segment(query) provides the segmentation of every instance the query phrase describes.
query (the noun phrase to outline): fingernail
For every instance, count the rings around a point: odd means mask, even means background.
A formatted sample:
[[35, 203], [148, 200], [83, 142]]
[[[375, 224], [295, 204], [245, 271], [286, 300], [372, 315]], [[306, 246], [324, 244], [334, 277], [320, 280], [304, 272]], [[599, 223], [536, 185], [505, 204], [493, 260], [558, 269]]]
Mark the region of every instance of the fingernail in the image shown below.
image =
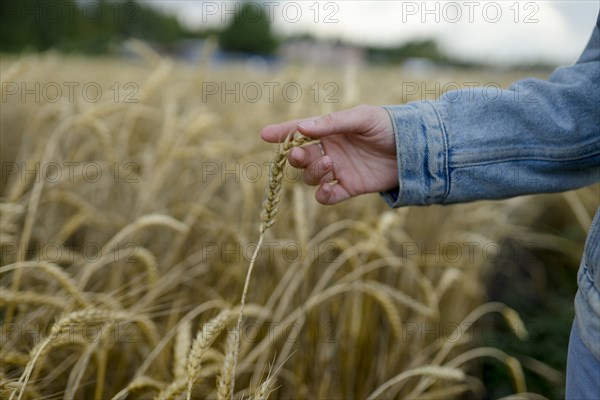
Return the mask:
[[310, 129], [316, 126], [316, 122], [315, 120], [311, 120], [309, 121], [305, 121], [298, 124], [298, 127], [304, 129]]

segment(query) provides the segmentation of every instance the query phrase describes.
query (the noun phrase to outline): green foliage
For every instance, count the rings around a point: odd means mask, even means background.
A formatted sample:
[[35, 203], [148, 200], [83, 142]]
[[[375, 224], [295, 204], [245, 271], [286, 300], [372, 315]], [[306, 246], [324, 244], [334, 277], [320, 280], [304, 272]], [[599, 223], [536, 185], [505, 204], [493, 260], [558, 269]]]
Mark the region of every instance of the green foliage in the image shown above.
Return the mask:
[[110, 45], [132, 37], [146, 40], [166, 46], [173, 44], [182, 34], [182, 29], [175, 17], [164, 15], [152, 8], [130, 0], [120, 1], [110, 1], [104, 0], [85, 2], [76, 2], [72, 0], [0, 0], [0, 52], [43, 51], [53, 48], [67, 52], [81, 52], [91, 54], [105, 53], [109, 49]]
[[256, 3], [244, 3], [232, 22], [227, 28], [223, 30], [219, 36], [219, 45], [223, 51], [236, 52], [254, 54], [271, 54], [277, 49], [278, 43], [271, 30], [271, 25], [266, 11]]
[[[567, 254], [547, 249], [538, 249], [512, 241], [508, 241], [501, 246], [507, 250], [504, 259], [497, 260], [496, 272], [491, 278], [489, 285], [489, 296], [491, 301], [500, 301], [517, 310], [525, 322], [529, 335], [528, 340], [518, 341], [510, 329], [497, 317], [487, 321], [487, 333], [485, 337], [486, 345], [497, 347], [525, 362], [530, 359], [535, 359], [561, 372], [565, 372], [569, 336], [574, 316], [573, 299], [577, 290], [576, 278], [579, 263]], [[492, 360], [484, 360], [481, 365], [483, 370], [482, 380], [489, 391], [489, 398], [500, 398], [513, 392], [505, 367]], [[554, 382], [525, 367], [525, 372], [529, 391], [542, 394], [552, 399], [564, 398], [564, 379]], [[563, 236], [570, 229], [569, 225], [562, 226], [557, 222], [552, 228], [563, 232]], [[547, 216], [543, 220], [543, 229], [550, 231]], [[573, 238], [574, 243], [583, 243], [584, 237]], [[564, 209], [557, 208], [555, 212], [565, 214]]]
[[399, 62], [411, 58], [422, 58], [441, 63], [448, 61], [448, 58], [439, 50], [436, 42], [432, 40], [425, 40], [423, 41], [416, 41], [410, 42], [398, 47], [387, 48], [377, 47], [371, 47], [367, 48], [367, 54], [370, 60], [378, 62], [391, 63]]

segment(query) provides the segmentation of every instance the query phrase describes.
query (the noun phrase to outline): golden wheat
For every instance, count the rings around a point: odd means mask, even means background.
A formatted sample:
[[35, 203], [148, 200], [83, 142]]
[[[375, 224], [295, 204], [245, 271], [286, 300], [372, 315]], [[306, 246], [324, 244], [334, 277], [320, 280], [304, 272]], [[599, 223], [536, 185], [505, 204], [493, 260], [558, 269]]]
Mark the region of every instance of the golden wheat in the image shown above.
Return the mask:
[[227, 338], [225, 350], [225, 356], [220, 374], [217, 380], [217, 400], [231, 400], [233, 397], [232, 386], [232, 382], [234, 371], [234, 364], [233, 366], [235, 352], [236, 334], [229, 334]]
[[175, 380], [181, 380], [187, 378], [187, 355], [191, 346], [192, 340], [192, 327], [190, 321], [186, 321], [177, 328], [177, 335], [175, 340], [173, 356], [173, 376]]
[[66, 341], [72, 341], [77, 338], [64, 334], [74, 327], [78, 327], [81, 322], [88, 322], [112, 320], [112, 321], [135, 320], [139, 321], [141, 326], [145, 327], [146, 334], [150, 337], [155, 337], [154, 328], [148, 325], [147, 321], [143, 317], [130, 315], [132, 314], [110, 310], [88, 309], [87, 310], [77, 311], [66, 315], [53, 325], [50, 334], [35, 346], [30, 353], [30, 359], [19, 381], [21, 387], [17, 394], [16, 391], [11, 394], [10, 399], [11, 400], [16, 396], [18, 400], [22, 398], [26, 386], [38, 360], [53, 347]]
[[[16, 166], [0, 183], [0, 305], [3, 316], [0, 349], [0, 398], [183, 398], [365, 398], [396, 378], [383, 395], [392, 398], [456, 398], [482, 395], [482, 385], [472, 360], [489, 356], [507, 365], [515, 391], [527, 395], [523, 367], [537, 371], [550, 382], [560, 382], [561, 374], [546, 366], [524, 361], [522, 366], [507, 353], [484, 347], [460, 331], [426, 336], [411, 333], [406, 326], [470, 326], [486, 313], [499, 312], [520, 340], [528, 334], [517, 312], [499, 303], [485, 304], [484, 279], [492, 264], [483, 254], [450, 263], [441, 251], [431, 254], [432, 245], [459, 242], [500, 245], [507, 238], [537, 242], [544, 247], [554, 247], [576, 258], [581, 244], [545, 232], [533, 234], [526, 224], [553, 202], [573, 211], [583, 229], [598, 198], [585, 192], [535, 202], [527, 198], [452, 206], [390, 210], [378, 199], [366, 196], [332, 207], [320, 207], [310, 196], [312, 191], [297, 183], [290, 188], [290, 207], [282, 207], [288, 150], [311, 140], [292, 131], [278, 146], [267, 172], [261, 164], [273, 154], [269, 146], [259, 141], [257, 131], [268, 123], [310, 115], [322, 115], [341, 105], [302, 97], [301, 101], [222, 102], [220, 96], [203, 98], [203, 82], [229, 82], [242, 76], [254, 81], [296, 82], [309, 94], [314, 82], [336, 82], [340, 72], [326, 68], [290, 66], [267, 72], [231, 65], [215, 68], [205, 59], [194, 68], [183, 67], [138, 42], [130, 45], [146, 63], [48, 55], [23, 58], [22, 64], [9, 57], [0, 59], [1, 75], [33, 88], [36, 82], [98, 82], [107, 94], [115, 81], [134, 83], [136, 104], [114, 100], [110, 95], [94, 104], [78, 94], [71, 100], [64, 96], [55, 102], [20, 101], [20, 96], [9, 96], [0, 111], [1, 165]], [[393, 68], [346, 69], [341, 103], [349, 106], [358, 99], [373, 103], [399, 103], [394, 86], [382, 94], [380, 82], [398, 80]], [[53, 180], [44, 165], [64, 166], [62, 179]], [[94, 341], [86, 339], [87, 328], [100, 330]], [[89, 180], [90, 166], [102, 171], [94, 181]], [[278, 369], [263, 377], [266, 365], [277, 365]], [[64, 250], [60, 255], [45, 251], [57, 247]]]
[[274, 224], [279, 210], [279, 205], [281, 198], [281, 193], [284, 174], [284, 169], [287, 163], [287, 155], [292, 148], [300, 146], [313, 140], [299, 133], [291, 132], [280, 145], [273, 160], [271, 161], [268, 180], [268, 184], [265, 190], [264, 198], [260, 212], [261, 219], [260, 232], [262, 234]]
[[187, 363], [187, 380], [188, 400], [191, 396], [191, 391], [201, 366], [202, 361], [205, 355], [206, 350], [210, 347], [221, 333], [226, 327], [228, 323], [234, 319], [235, 315], [231, 310], [222, 310], [216, 317], [204, 324], [201, 331], [199, 331], [192, 344], [191, 350], [189, 353]]

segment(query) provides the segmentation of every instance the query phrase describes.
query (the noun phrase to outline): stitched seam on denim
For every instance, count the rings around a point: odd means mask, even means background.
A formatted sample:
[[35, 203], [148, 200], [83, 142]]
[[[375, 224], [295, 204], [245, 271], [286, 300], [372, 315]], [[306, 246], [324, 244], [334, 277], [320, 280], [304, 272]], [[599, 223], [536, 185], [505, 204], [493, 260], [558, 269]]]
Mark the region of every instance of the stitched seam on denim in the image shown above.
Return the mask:
[[596, 284], [596, 283], [593, 278], [590, 274], [590, 269], [585, 262], [583, 263], [584, 267], [584, 275], [585, 273], [584, 279], [587, 279], [592, 286], [600, 296], [600, 290]]
[[447, 130], [440, 113], [434, 103], [428, 102], [434, 110], [435, 113], [438, 119], [438, 123], [440, 127], [442, 133], [442, 137], [444, 145], [444, 161], [445, 183], [445, 192], [441, 200], [441, 203], [444, 203], [449, 196], [450, 192], [450, 184], [449, 163], [449, 152], [448, 137]]
[[555, 162], [561, 163], [568, 162], [579, 161], [583, 161], [587, 159], [596, 157], [600, 156], [600, 151], [587, 156], [559, 159], [539, 157], [518, 157], [506, 158], [495, 160], [489, 160], [477, 162], [455, 162], [451, 163], [450, 168], [460, 168], [476, 166], [484, 165], [506, 163], [508, 162], [523, 161]]
[[400, 133], [397, 126], [393, 113], [387, 106], [383, 106], [391, 120], [394, 136], [395, 145], [397, 153], [396, 160], [397, 158], [398, 183], [399, 185], [398, 196], [394, 205], [395, 206], [402, 204], [403, 192], [402, 178], [400, 172], [402, 168], [402, 162], [400, 153], [399, 148], [400, 147], [399, 143], [401, 138], [399, 137]]
[[[451, 166], [455, 165], [463, 165], [476, 164], [480, 162], [499, 162], [517, 160], [530, 160], [553, 161], [561, 162], [562, 161], [573, 161], [595, 157], [600, 155], [600, 142], [586, 153], [561, 157], [560, 154], [567, 152], [563, 150], [552, 150], [541, 148], [533, 149], [537, 152], [542, 153], [552, 153], [548, 156], [544, 155], [523, 155], [513, 154], [513, 150], [510, 149], [492, 152], [477, 152], [477, 158], [487, 157], [489, 160], [475, 161], [461, 161], [460, 158], [465, 158], [472, 157], [472, 154], [458, 155], [453, 158], [458, 159], [451, 163]], [[581, 150], [581, 146], [577, 148], [569, 149], [570, 152], [579, 151]], [[517, 150], [517, 152], [522, 152], [522, 150]]]
[[[587, 268], [587, 261], [589, 260], [590, 263], [595, 262], [592, 260], [597, 260], [600, 255], [600, 208], [599, 206], [588, 232], [588, 236], [585, 244], [583, 260]], [[592, 276], [592, 279], [596, 284], [600, 284], [600, 282], [596, 282]], [[593, 269], [588, 267], [588, 276], [591, 269]]]

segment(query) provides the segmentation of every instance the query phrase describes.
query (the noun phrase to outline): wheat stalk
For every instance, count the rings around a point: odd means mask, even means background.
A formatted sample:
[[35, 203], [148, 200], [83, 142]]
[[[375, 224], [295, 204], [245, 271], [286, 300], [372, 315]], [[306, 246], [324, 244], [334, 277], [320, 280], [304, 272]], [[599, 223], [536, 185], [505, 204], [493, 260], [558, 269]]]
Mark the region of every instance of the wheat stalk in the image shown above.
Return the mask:
[[187, 355], [192, 342], [191, 331], [192, 329], [190, 321], [185, 321], [178, 327], [174, 348], [173, 377], [177, 380], [185, 379], [187, 376]]
[[233, 377], [233, 359], [235, 355], [235, 348], [236, 334], [229, 334], [227, 339], [225, 357], [220, 374], [217, 380], [217, 396], [218, 400], [230, 400], [233, 398], [233, 394], [231, 384]]
[[[201, 369], [202, 362], [207, 358], [219, 359], [218, 355], [212, 352], [210, 348], [229, 323], [233, 321], [237, 315], [237, 309], [224, 309], [216, 316], [204, 324], [198, 332], [191, 345], [187, 345], [189, 352], [186, 359], [185, 371], [185, 375], [178, 377], [179, 372], [175, 373], [175, 380], [167, 387], [162, 390], [156, 398], [164, 400], [176, 398], [187, 389], [187, 398], [190, 399], [193, 386]], [[260, 307], [250, 305], [247, 309], [246, 314], [259, 315], [264, 314], [265, 311]], [[176, 347], [184, 347], [181, 342], [187, 342], [186, 338], [182, 338], [178, 335]], [[185, 319], [179, 329], [182, 330], [181, 326], [187, 325], [191, 318], [188, 314], [189, 319]], [[165, 339], [154, 349], [161, 349]], [[143, 372], [147, 369], [145, 364], [138, 370]], [[183, 350], [179, 349], [175, 353], [178, 354]], [[197, 309], [202, 310], [207, 307], [200, 307]], [[177, 366], [180, 361], [176, 361]], [[181, 367], [176, 367], [176, 371]], [[167, 334], [166, 338], [170, 338]]]
[[134, 392], [148, 389], [155, 390], [160, 390], [165, 387], [165, 383], [152, 378], [147, 376], [141, 376], [132, 381], [127, 387], [128, 392]]
[[261, 219], [261, 223], [259, 228], [260, 234], [258, 242], [250, 261], [244, 285], [240, 302], [240, 308], [235, 333], [235, 342], [232, 368], [231, 393], [234, 393], [235, 385], [235, 371], [239, 354], [240, 338], [240, 334], [246, 297], [253, 268], [264, 240], [265, 233], [275, 222], [278, 213], [285, 167], [287, 162], [287, 155], [292, 148], [297, 147], [312, 141], [312, 139], [299, 133], [291, 132], [279, 146], [274, 158], [270, 164], [269, 177], [260, 213]]
[[[460, 337], [458, 335], [464, 335], [465, 331], [459, 331], [461, 327], [466, 326], [468, 331], [478, 319], [489, 313], [496, 312], [501, 314], [505, 319], [515, 334], [522, 339], [527, 337], [527, 332], [524, 327], [524, 324], [516, 312], [511, 308], [500, 302], [490, 302], [482, 305], [471, 311], [448, 337]], [[437, 365], [441, 364], [456, 345], [458, 341], [445, 340], [440, 349], [432, 361], [432, 364]], [[425, 381], [421, 381], [408, 397], [414, 397], [413, 394], [420, 393], [428, 387], [431, 382]], [[521, 380], [515, 378], [519, 385], [523, 382], [524, 387], [524, 378]], [[514, 376], [519, 376], [517, 371]], [[508, 366], [514, 367], [514, 363]]]
[[231, 310], [223, 310], [215, 317], [203, 325], [202, 329], [198, 333], [192, 344], [191, 350], [188, 356], [187, 365], [187, 394], [188, 400], [191, 398], [191, 392], [197, 376], [200, 370], [201, 363], [205, 355], [206, 350], [212, 345], [219, 335], [225, 328], [228, 323], [235, 317], [235, 313]]
[[[190, 229], [187, 225], [180, 221], [170, 216], [161, 214], [148, 214], [140, 217], [122, 229], [108, 241], [101, 251], [102, 256], [97, 260], [90, 262], [84, 266], [82, 274], [78, 282], [80, 288], [84, 288], [97, 270], [103, 266], [116, 260], [114, 249], [127, 237], [135, 232], [151, 226], [165, 226], [179, 233], [185, 233]], [[149, 281], [153, 279], [156, 267], [152, 264], [152, 260], [146, 255], [142, 255], [140, 259], [147, 270]], [[116, 258], [120, 259], [121, 255]], [[136, 254], [138, 249], [136, 248]]]
[[[184, 379], [178, 379], [180, 380], [175, 380], [168, 386], [162, 390], [156, 397], [156, 399], [161, 400], [173, 400], [178, 398], [185, 390], [187, 386], [188, 381]], [[190, 398], [188, 395], [188, 400]]]
[[55, 279], [64, 289], [68, 293], [81, 305], [84, 307], [89, 306], [89, 302], [83, 292], [78, 289], [73, 279], [60, 267], [54, 264], [44, 261], [39, 262], [31, 261], [26, 261], [22, 262], [19, 262], [5, 266], [0, 268], [0, 274], [2, 274], [13, 270], [22, 273], [23, 269], [37, 268], [43, 271]]
[[453, 367], [444, 367], [432, 365], [427, 365], [425, 366], [406, 371], [389, 380], [380, 386], [368, 396], [367, 400], [373, 400], [379, 397], [387, 390], [391, 387], [404, 380], [414, 376], [427, 376], [438, 379], [454, 381], [460, 381], [465, 379], [465, 375], [463, 371]]
[[51, 295], [40, 294], [32, 291], [24, 291], [14, 292], [7, 288], [0, 287], [0, 307], [4, 307], [8, 304], [18, 304], [16, 305], [29, 304], [39, 306], [51, 306], [56, 308], [63, 309], [67, 307], [67, 304], [63, 298]]
[[518, 359], [515, 358], [496, 348], [490, 347], [480, 347], [478, 348], [472, 349], [460, 354], [448, 362], [447, 366], [455, 368], [473, 359], [483, 357], [491, 357], [500, 361], [506, 365], [511, 373], [516, 391], [519, 393], [527, 392], [525, 376], [521, 364]]
[[378, 302], [387, 316], [393, 332], [397, 340], [401, 340], [403, 330], [402, 329], [402, 323], [397, 309], [390, 295], [385, 291], [379, 290], [378, 286], [366, 284], [360, 284], [363, 282], [356, 282], [357, 288], [368, 294]]
[[[146, 325], [145, 318], [118, 311], [95, 309], [93, 308], [84, 310], [73, 312], [60, 319], [59, 322], [53, 325], [50, 334], [37, 344], [33, 348], [30, 353], [30, 359], [24, 371], [19, 380], [20, 390], [12, 393], [9, 400], [13, 400], [16, 395], [18, 400], [22, 398], [26, 386], [38, 360], [51, 349], [50, 348], [64, 342], [63, 333], [71, 327], [77, 327], [78, 323], [89, 322], [98, 322], [110, 320], [116, 321], [133, 320], [138, 321], [143, 328]], [[69, 340], [75, 339], [70, 335], [66, 335]], [[147, 332], [151, 329], [145, 328]]]

